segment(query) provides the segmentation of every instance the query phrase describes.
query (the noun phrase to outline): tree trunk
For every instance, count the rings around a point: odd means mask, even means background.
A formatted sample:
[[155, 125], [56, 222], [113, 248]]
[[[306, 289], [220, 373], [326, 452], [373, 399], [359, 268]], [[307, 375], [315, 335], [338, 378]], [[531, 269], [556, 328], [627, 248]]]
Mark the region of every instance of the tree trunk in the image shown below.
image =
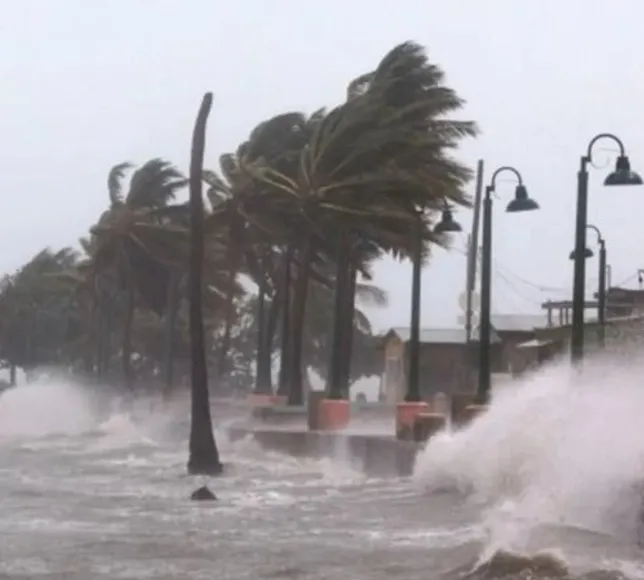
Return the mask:
[[174, 387], [174, 354], [176, 321], [179, 304], [179, 286], [181, 279], [179, 273], [173, 270], [170, 275], [168, 287], [165, 317], [165, 350], [164, 354], [165, 372], [165, 385], [164, 394], [167, 398], [171, 393]]
[[204, 213], [202, 193], [202, 178], [206, 123], [212, 104], [212, 93], [205, 93], [195, 124], [193, 135], [189, 181], [190, 235], [191, 241], [189, 271], [189, 315], [191, 346], [191, 424], [189, 444], [189, 457], [187, 468], [189, 474], [217, 475], [221, 473], [223, 469], [213, 433], [209, 398], [202, 309], [202, 283], [204, 248]]
[[91, 358], [95, 359], [95, 369], [96, 379], [99, 383], [103, 380], [104, 369], [103, 362], [104, 346], [103, 342], [104, 336], [103, 328], [104, 324], [103, 298], [99, 289], [92, 311], [92, 323], [94, 338], [94, 356]]
[[281, 335], [280, 358], [280, 365], [277, 395], [288, 396], [290, 391], [291, 377], [292, 341], [291, 313], [292, 309], [291, 298], [291, 272], [293, 253], [293, 247], [289, 244], [286, 249], [284, 257], [284, 265], [282, 287], [282, 320]]
[[290, 385], [288, 397], [288, 404], [294, 406], [303, 405], [302, 352], [308, 290], [311, 265], [313, 253], [313, 239], [310, 235], [300, 247], [298, 254], [298, 273], [293, 294], [293, 318], [291, 328], [291, 336]]
[[345, 303], [343, 306], [343, 321], [344, 327], [343, 336], [342, 359], [340, 379], [340, 388], [345, 398], [350, 399], [352, 356], [354, 333], [355, 297], [357, 278], [357, 271], [354, 265], [350, 262], [349, 267], [347, 290], [345, 294]]
[[35, 324], [34, 322], [35, 316], [32, 309], [32, 314], [28, 317], [27, 322], [27, 329], [25, 347], [25, 357], [26, 363], [25, 368], [33, 368], [35, 365]]
[[266, 329], [267, 356], [270, 361], [272, 356], [275, 337], [283, 303], [283, 289], [282, 284], [279, 284], [271, 301], [268, 310]]
[[271, 367], [271, 352], [269, 347], [268, 340], [265, 297], [266, 297], [266, 285], [264, 279], [259, 282], [258, 297], [257, 320], [257, 347], [256, 364], [255, 393], [272, 394]]
[[345, 232], [341, 232], [336, 260], [336, 274], [334, 300], [333, 325], [331, 348], [331, 354], [328, 377], [327, 394], [328, 399], [343, 399], [345, 395], [342, 388], [344, 364], [343, 359], [343, 350], [346, 345], [345, 337], [346, 333], [346, 310], [347, 300], [346, 296], [349, 289], [349, 235]]
[[102, 372], [103, 380], [109, 380], [109, 376], [111, 368], [112, 352], [112, 333], [114, 318], [114, 300], [108, 292], [103, 299], [103, 303], [101, 307], [101, 314], [103, 321], [101, 333], [102, 335], [101, 342], [102, 346], [101, 357]]
[[125, 317], [123, 329], [122, 348], [122, 362], [123, 384], [126, 389], [132, 389], [132, 369], [131, 365], [132, 351], [132, 330], [134, 315], [134, 289], [129, 279], [128, 281], [126, 292]]
[[235, 284], [239, 267], [239, 255], [235, 249], [229, 249], [228, 264], [228, 271], [227, 290], [225, 306], [225, 317], [224, 330], [218, 353], [216, 370], [218, 379], [224, 377], [228, 369], [227, 358], [230, 349], [231, 341], [231, 333], [232, 327], [235, 317], [235, 306], [234, 302], [235, 288]]
[[309, 368], [307, 364], [303, 360], [302, 371], [302, 386], [303, 398], [305, 402], [309, 400], [310, 393], [313, 389], [310, 381]]

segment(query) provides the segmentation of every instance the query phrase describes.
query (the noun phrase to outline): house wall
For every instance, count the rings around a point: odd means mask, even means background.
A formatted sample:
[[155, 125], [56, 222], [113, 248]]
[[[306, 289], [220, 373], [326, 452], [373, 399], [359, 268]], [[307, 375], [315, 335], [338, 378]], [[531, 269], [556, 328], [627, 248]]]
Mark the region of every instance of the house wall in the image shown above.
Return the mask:
[[471, 385], [470, 360], [466, 344], [425, 344], [421, 346], [420, 377], [420, 386], [423, 397], [429, 399], [439, 392], [449, 395], [466, 390]]
[[[475, 383], [475, 373], [471, 370], [476, 368], [478, 354], [477, 345], [472, 343], [470, 353], [465, 344], [444, 344], [421, 344], [419, 376], [422, 398], [430, 399], [437, 393], [444, 393], [450, 395], [454, 393], [473, 390]], [[384, 370], [381, 379], [381, 400], [389, 404], [394, 404], [403, 400], [406, 393], [407, 383], [406, 361], [408, 345], [403, 343], [393, 335], [384, 346]], [[493, 370], [499, 366], [501, 344], [492, 346]], [[474, 364], [469, 363], [471, 356]]]
[[[644, 316], [631, 316], [633, 317], [611, 319], [607, 321], [605, 332], [607, 350], [617, 353], [627, 351], [631, 348], [640, 349], [644, 344]], [[560, 354], [566, 353], [569, 349], [571, 326], [536, 329], [536, 336], [541, 340], [552, 340], [558, 343]], [[599, 325], [595, 322], [585, 324], [585, 346], [588, 352], [598, 348], [598, 337]]]
[[382, 399], [389, 404], [394, 404], [404, 398], [405, 378], [404, 345], [400, 339], [395, 336], [391, 336], [385, 345], [384, 352], [385, 361], [382, 382]]
[[498, 368], [493, 370], [493, 372], [513, 372], [515, 364], [519, 361], [520, 366], [523, 366], [523, 354], [517, 355], [516, 350], [517, 345], [528, 341], [534, 339], [536, 335], [534, 331], [496, 331], [502, 341], [500, 358]]

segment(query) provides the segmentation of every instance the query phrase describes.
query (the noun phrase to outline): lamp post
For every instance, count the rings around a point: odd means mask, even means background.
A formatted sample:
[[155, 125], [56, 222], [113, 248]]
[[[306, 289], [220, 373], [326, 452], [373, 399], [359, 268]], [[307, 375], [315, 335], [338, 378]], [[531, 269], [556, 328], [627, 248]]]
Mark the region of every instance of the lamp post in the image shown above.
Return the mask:
[[504, 166], [496, 170], [492, 175], [490, 183], [486, 188], [483, 206], [482, 249], [480, 323], [479, 332], [479, 372], [476, 404], [487, 404], [491, 383], [491, 366], [490, 362], [491, 334], [491, 281], [492, 259], [492, 194], [495, 190], [495, 184], [497, 176], [504, 172], [514, 173], [518, 181], [515, 191], [515, 197], [507, 206], [506, 211], [513, 213], [539, 209], [537, 202], [530, 198], [524, 185], [520, 174], [514, 167]]
[[571, 344], [571, 359], [573, 363], [581, 361], [583, 357], [584, 345], [584, 314], [585, 292], [585, 261], [584, 254], [586, 246], [587, 213], [588, 197], [588, 173], [587, 166], [592, 160], [592, 149], [597, 141], [604, 138], [614, 141], [619, 146], [619, 155], [616, 161], [615, 170], [605, 178], [604, 185], [608, 186], [631, 185], [642, 185], [642, 178], [636, 173], [631, 171], [629, 159], [626, 155], [624, 146], [620, 139], [611, 133], [602, 133], [595, 136], [589, 143], [586, 154], [581, 157], [577, 183], [577, 198], [575, 236], [573, 294]]
[[[589, 224], [585, 228], [596, 232], [599, 249], [599, 255], [598, 290], [597, 294], [598, 300], [598, 315], [599, 331], [598, 335], [599, 345], [601, 348], [605, 348], [605, 327], [606, 305], [606, 277], [608, 268], [607, 263], [605, 240], [597, 227]], [[590, 258], [594, 255], [590, 248], [584, 247], [583, 260]], [[575, 249], [570, 254], [570, 259], [575, 260]]]
[[[418, 402], [422, 400], [419, 383], [420, 335], [421, 289], [422, 254], [423, 243], [421, 214], [419, 216], [417, 227], [417, 232], [415, 232], [412, 278], [411, 309], [411, 316], [407, 384], [405, 402]], [[453, 218], [452, 211], [446, 206], [442, 213], [442, 219], [435, 227], [434, 232], [439, 233], [461, 232], [462, 228]]]

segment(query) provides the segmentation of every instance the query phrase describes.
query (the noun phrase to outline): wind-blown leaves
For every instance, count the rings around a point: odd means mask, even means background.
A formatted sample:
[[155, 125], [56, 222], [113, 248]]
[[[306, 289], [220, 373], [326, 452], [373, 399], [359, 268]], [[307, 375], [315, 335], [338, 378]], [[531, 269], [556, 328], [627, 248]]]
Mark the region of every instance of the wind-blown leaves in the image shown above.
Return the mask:
[[124, 162], [113, 167], [108, 174], [108, 192], [110, 200], [110, 203], [112, 207], [123, 203], [122, 188], [122, 181], [125, 175], [126, 171], [132, 167], [132, 164], [128, 162]]
[[[408, 41], [393, 48], [375, 66], [348, 83], [345, 102], [307, 114], [292, 110], [260, 122], [240, 145], [219, 157], [217, 166], [202, 173], [207, 197], [205, 274], [206, 319], [224, 336], [245, 294], [245, 276], [266, 290], [267, 301], [278, 298], [289, 261], [291, 300], [299, 306], [310, 299], [307, 318], [319, 314], [311, 311], [324, 301], [325, 310], [318, 323], [327, 323], [332, 309], [331, 291], [350, 270], [348, 291], [372, 306], [386, 306], [386, 294], [370, 283], [374, 262], [384, 255], [409, 258], [414, 248], [414, 232], [419, 232], [425, 242], [424, 255], [429, 256], [434, 245], [445, 245], [449, 237], [434, 233], [434, 226], [444, 206], [468, 207], [471, 202], [465, 189], [472, 172], [455, 157], [455, 150], [464, 139], [478, 134], [475, 123], [454, 118], [465, 102], [447, 83], [442, 69], [429, 59], [422, 46]], [[143, 324], [148, 337], [157, 328], [148, 313], [166, 317], [170, 278], [177, 280], [180, 296], [184, 292], [189, 225], [187, 206], [176, 197], [187, 181], [178, 169], [166, 160], [154, 158], [137, 167], [126, 161], [113, 166], [107, 176], [108, 207], [80, 243], [84, 256], [65, 250], [59, 254], [47, 250], [0, 284], [0, 327], [5, 327], [28, 308], [29, 300], [41, 300], [37, 284], [29, 282], [30, 271], [42, 283], [47, 313], [63, 311], [57, 293], [71, 295], [79, 317], [84, 316], [86, 343], [90, 327], [108, 323], [95, 320], [97, 312], [108, 308], [110, 323], [123, 324], [128, 307], [132, 324]], [[354, 330], [368, 336], [370, 329], [367, 318], [357, 310], [354, 316]], [[20, 301], [16, 295], [17, 286], [31, 288]], [[330, 337], [314, 339], [328, 350]], [[14, 304], [3, 320], [3, 304]]]

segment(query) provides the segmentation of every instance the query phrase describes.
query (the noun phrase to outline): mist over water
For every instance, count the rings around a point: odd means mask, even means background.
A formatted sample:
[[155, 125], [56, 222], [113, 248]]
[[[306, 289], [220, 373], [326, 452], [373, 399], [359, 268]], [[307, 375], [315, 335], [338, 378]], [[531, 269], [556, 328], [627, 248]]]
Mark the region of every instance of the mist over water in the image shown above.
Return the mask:
[[[166, 406], [154, 398], [124, 399], [96, 389], [54, 379], [17, 387], [0, 395], [0, 492], [7, 501], [0, 524], [0, 572], [15, 577], [50, 578], [319, 578], [523, 578], [529, 568], [533, 578], [644, 578], [642, 553], [636, 546], [644, 471], [644, 388], [639, 384], [644, 365], [631, 358], [628, 366], [617, 360], [589, 360], [579, 374], [565, 364], [554, 365], [498, 391], [488, 412], [463, 430], [438, 434], [419, 455], [413, 478], [369, 478], [355, 471], [341, 453], [334, 459], [295, 458], [264, 451], [249, 439], [230, 443], [220, 426], [233, 418], [213, 407], [218, 442], [229, 470], [219, 479], [185, 477], [189, 410], [187, 398]], [[220, 498], [214, 507], [194, 506], [187, 499], [192, 489], [206, 482]]]
[[78, 435], [96, 427], [97, 415], [92, 403], [90, 393], [82, 387], [61, 381], [43, 381], [24, 385], [7, 390], [0, 397], [0, 438], [21, 436], [28, 437], [41, 437], [49, 435]]

